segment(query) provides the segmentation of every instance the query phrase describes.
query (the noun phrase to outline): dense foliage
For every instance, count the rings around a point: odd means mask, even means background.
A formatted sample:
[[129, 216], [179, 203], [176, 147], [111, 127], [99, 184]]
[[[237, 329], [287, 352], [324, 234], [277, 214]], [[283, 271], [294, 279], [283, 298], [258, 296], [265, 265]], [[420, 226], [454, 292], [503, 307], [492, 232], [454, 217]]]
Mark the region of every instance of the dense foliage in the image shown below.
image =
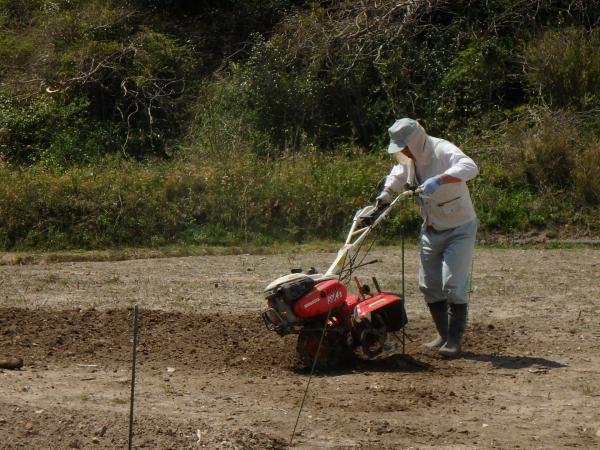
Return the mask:
[[[450, 138], [478, 161], [483, 173], [471, 185], [483, 233], [522, 233], [534, 230], [594, 235], [600, 231], [600, 157], [600, 0], [487, 0], [364, 0], [311, 1], [307, 0], [0, 0], [0, 248], [105, 247], [115, 245], [155, 245], [175, 242], [224, 243], [252, 240], [338, 238], [358, 195], [369, 195], [390, 166], [382, 151], [388, 125], [400, 116], [419, 117], [431, 134]], [[392, 238], [402, 224], [415, 230], [419, 221], [414, 206], [388, 226], [387, 235]]]

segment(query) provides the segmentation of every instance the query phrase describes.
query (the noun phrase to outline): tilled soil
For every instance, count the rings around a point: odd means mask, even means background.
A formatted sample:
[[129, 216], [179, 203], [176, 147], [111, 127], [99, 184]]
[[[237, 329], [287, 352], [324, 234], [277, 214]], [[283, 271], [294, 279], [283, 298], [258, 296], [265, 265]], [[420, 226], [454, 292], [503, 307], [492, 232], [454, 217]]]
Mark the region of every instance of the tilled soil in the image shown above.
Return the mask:
[[[194, 257], [95, 263], [71, 263], [0, 267], [3, 299], [0, 303], [0, 355], [24, 358], [22, 370], [0, 370], [0, 448], [124, 448], [128, 441], [132, 332], [132, 303], [140, 304], [134, 445], [138, 448], [288, 448], [310, 373], [296, 360], [294, 336], [282, 338], [267, 330], [260, 319], [262, 287], [291, 267], [327, 264], [332, 254], [299, 255]], [[406, 254], [407, 335], [406, 348], [372, 361], [357, 361], [338, 370], [313, 376], [291, 447], [296, 448], [595, 448], [600, 447], [600, 280], [600, 253], [596, 250], [478, 250], [475, 262], [470, 322], [461, 359], [446, 360], [418, 345], [432, 335], [433, 327], [415, 286], [416, 252]], [[401, 254], [396, 248], [374, 252], [385, 263], [365, 270], [365, 281], [376, 273], [383, 288], [398, 291]]]

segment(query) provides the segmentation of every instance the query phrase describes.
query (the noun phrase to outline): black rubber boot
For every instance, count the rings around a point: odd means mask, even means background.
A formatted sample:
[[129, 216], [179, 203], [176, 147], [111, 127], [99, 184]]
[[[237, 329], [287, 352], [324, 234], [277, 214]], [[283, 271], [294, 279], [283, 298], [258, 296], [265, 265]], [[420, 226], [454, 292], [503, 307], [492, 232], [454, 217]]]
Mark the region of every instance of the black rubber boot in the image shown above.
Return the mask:
[[447, 340], [448, 328], [448, 310], [446, 301], [441, 301], [443, 302], [429, 303], [428, 304], [429, 309], [437, 330], [438, 336], [430, 342], [423, 344], [426, 347], [432, 349], [437, 349], [443, 346]]
[[466, 328], [468, 313], [468, 304], [449, 304], [449, 325], [447, 339], [446, 343], [439, 349], [439, 353], [448, 357], [455, 357], [459, 355], [461, 351], [461, 342]]

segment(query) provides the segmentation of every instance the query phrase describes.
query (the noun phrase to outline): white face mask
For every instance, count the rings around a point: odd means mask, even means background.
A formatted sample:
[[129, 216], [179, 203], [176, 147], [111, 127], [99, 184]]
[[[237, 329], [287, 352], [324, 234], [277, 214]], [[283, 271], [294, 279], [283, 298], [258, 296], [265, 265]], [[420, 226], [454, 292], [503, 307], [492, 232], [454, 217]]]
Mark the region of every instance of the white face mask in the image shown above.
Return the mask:
[[415, 185], [416, 182], [415, 177], [414, 164], [413, 160], [401, 152], [398, 152], [393, 155], [396, 160], [397, 164], [404, 166], [406, 175], [406, 181], [410, 186]]
[[393, 154], [398, 164], [403, 165], [408, 165], [411, 163], [411, 159], [405, 155], [401, 151]]

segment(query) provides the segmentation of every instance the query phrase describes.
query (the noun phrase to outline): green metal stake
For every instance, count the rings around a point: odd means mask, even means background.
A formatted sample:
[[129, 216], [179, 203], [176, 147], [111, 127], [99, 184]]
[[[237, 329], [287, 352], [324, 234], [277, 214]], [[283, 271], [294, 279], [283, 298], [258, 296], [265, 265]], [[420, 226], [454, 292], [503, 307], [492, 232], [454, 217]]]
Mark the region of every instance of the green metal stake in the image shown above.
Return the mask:
[[133, 311], [133, 337], [132, 360], [131, 390], [130, 401], [130, 408], [129, 431], [129, 440], [128, 449], [131, 450], [133, 443], [133, 436], [134, 432], [133, 428], [134, 422], [134, 412], [135, 390], [136, 368], [136, 356], [137, 352], [138, 332], [138, 305], [135, 303]]
[[[402, 257], [402, 261], [401, 265], [402, 269], [402, 278], [401, 282], [402, 286], [401, 288], [402, 300], [404, 308], [406, 307], [405, 292], [405, 244], [404, 227], [402, 224], [401, 229], [401, 244], [402, 248], [401, 253]], [[402, 354], [405, 355], [405, 337], [406, 339], [405, 326], [402, 329]]]
[[405, 245], [404, 230], [404, 226], [401, 226], [401, 243], [402, 249], [401, 253], [402, 257], [402, 265], [401, 263], [402, 271], [402, 297], [404, 303], [405, 295], [405, 267], [404, 269], [405, 261], [404, 259], [405, 255]]

